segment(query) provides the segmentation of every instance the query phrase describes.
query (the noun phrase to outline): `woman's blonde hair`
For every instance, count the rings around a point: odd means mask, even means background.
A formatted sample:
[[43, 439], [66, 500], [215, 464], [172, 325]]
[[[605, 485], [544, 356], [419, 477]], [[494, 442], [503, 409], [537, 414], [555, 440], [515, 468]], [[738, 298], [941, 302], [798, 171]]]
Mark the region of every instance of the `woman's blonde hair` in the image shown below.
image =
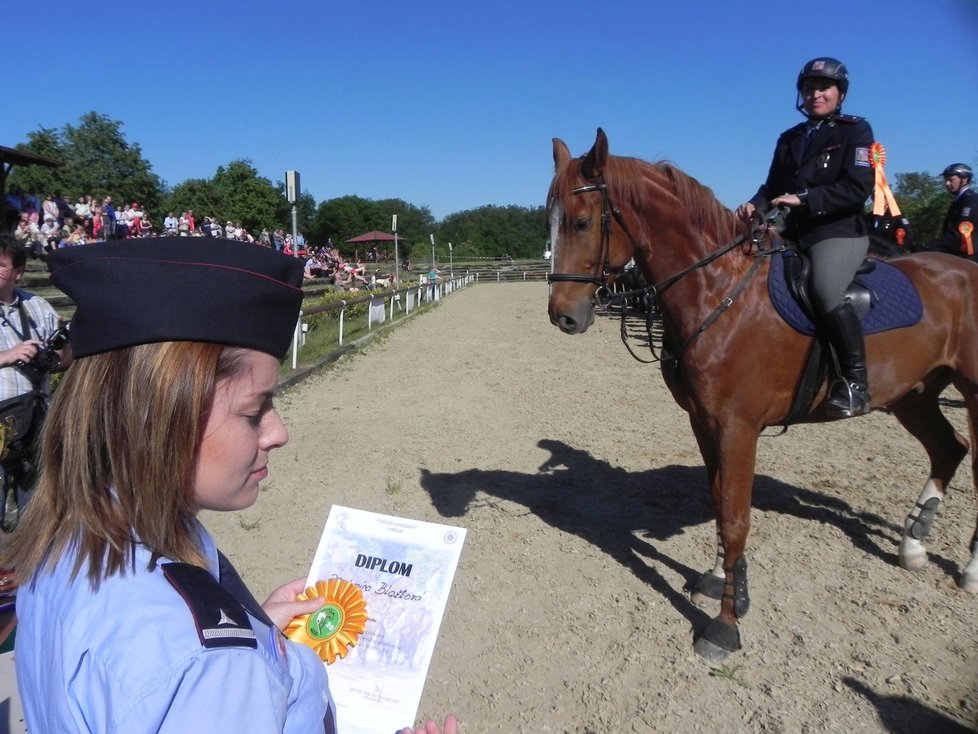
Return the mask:
[[23, 584], [44, 565], [54, 565], [69, 546], [78, 546], [73, 576], [84, 569], [94, 590], [105, 577], [125, 572], [132, 567], [136, 542], [151, 549], [153, 564], [160, 556], [203, 567], [195, 520], [197, 509], [193, 488], [200, 438], [218, 381], [235, 375], [240, 368], [243, 350], [202, 342], [162, 342], [119, 349], [79, 359], [70, 367], [56, 392], [42, 433], [38, 482], [18, 527], [5, 541], [0, 558], [15, 569]]

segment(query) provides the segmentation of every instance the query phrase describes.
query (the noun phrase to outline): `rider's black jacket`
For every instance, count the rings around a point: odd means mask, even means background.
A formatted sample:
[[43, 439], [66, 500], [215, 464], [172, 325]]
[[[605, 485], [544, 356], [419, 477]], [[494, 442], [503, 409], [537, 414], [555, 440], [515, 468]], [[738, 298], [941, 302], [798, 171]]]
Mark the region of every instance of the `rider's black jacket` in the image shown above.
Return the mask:
[[772, 199], [782, 194], [799, 194], [806, 203], [802, 207], [791, 208], [784, 236], [804, 247], [825, 239], [835, 237], [858, 237], [868, 233], [863, 209], [874, 188], [875, 176], [871, 161], [872, 128], [863, 118], [846, 115], [834, 115], [821, 123], [806, 144], [807, 123], [801, 123], [782, 133], [778, 139], [767, 179], [750, 201], [756, 208], [764, 209]]

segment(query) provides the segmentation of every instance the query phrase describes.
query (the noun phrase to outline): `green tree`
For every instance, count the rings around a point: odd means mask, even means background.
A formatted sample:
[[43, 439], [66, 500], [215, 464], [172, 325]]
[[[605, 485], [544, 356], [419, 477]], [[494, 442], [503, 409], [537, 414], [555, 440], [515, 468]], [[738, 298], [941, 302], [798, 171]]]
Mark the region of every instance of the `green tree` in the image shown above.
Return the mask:
[[319, 204], [314, 219], [312, 230], [313, 241], [316, 245], [324, 243], [330, 238], [337, 247], [343, 247], [346, 240], [378, 227], [369, 226], [370, 222], [375, 220], [377, 216], [373, 209], [374, 202], [357, 196], [350, 195], [324, 201]]
[[172, 213], [176, 216], [180, 216], [184, 212], [193, 211], [197, 220], [202, 220], [204, 216], [219, 216], [223, 209], [223, 204], [217, 192], [210, 181], [205, 179], [188, 179], [173, 187], [165, 196], [163, 204], [163, 214]]
[[243, 227], [254, 234], [265, 228], [271, 229], [284, 225], [285, 202], [281, 192], [267, 179], [259, 176], [257, 171], [249, 160], [236, 160], [224, 167], [219, 167], [210, 183], [216, 195], [219, 209], [218, 216], [236, 222], [240, 222]]
[[[14, 167], [8, 182], [11, 188], [18, 187], [26, 193], [34, 194], [41, 198], [49, 193], [56, 193], [69, 191], [66, 181], [66, 168], [51, 168], [44, 166], [27, 166], [25, 167]], [[67, 153], [57, 130], [48, 128], [41, 128], [28, 134], [28, 142], [16, 145], [16, 149], [67, 162]]]
[[409, 242], [427, 241], [428, 235], [436, 230], [436, 223], [428, 207], [418, 207], [400, 199], [371, 200], [351, 195], [328, 200], [321, 203], [317, 209], [311, 230], [314, 244], [322, 244], [329, 238], [342, 249], [348, 249], [345, 244], [347, 240], [373, 230], [390, 233], [393, 214], [398, 216], [398, 239], [407, 247]]
[[[301, 192], [299, 199], [296, 214], [297, 231], [301, 232], [309, 239], [314, 225], [317, 206], [316, 202], [313, 196], [306, 192]], [[288, 227], [286, 231], [291, 231], [291, 205], [286, 201]], [[283, 200], [285, 200], [284, 185], [283, 183]], [[310, 239], [310, 243], [315, 241]]]
[[82, 116], [77, 126], [67, 124], [60, 130], [43, 128], [28, 134], [28, 143], [16, 146], [20, 149], [63, 160], [66, 166], [59, 168], [44, 168], [36, 166], [14, 169], [8, 184], [42, 196], [51, 193], [61, 193], [72, 199], [87, 193], [99, 197], [110, 195], [118, 202], [137, 202], [154, 215], [158, 215], [163, 193], [163, 183], [152, 171], [151, 165], [144, 159], [139, 145], [129, 143], [122, 132], [122, 123], [93, 111]]
[[896, 173], [893, 191], [902, 214], [908, 218], [913, 228], [915, 244], [921, 246], [938, 238], [950, 200], [940, 177], [924, 172]]
[[372, 227], [382, 231], [390, 231], [393, 214], [397, 214], [398, 237], [408, 242], [429, 241], [429, 235], [437, 232], [437, 224], [428, 207], [419, 207], [411, 204], [401, 199], [385, 199], [377, 202], [377, 227]]
[[530, 208], [514, 206], [487, 206], [450, 215], [442, 221], [436, 240], [436, 252], [440, 258], [447, 258], [447, 243], [452, 241], [455, 258], [476, 257], [490, 257], [539, 258], [545, 248], [547, 238], [546, 217], [542, 207]]

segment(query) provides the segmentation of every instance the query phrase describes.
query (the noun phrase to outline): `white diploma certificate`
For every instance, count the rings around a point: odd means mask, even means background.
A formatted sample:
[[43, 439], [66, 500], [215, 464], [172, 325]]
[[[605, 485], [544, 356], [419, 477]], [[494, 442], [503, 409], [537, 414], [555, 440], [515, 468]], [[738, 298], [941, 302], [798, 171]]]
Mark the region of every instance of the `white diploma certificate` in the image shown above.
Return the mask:
[[327, 669], [330, 687], [337, 709], [338, 731], [344, 734], [390, 734], [415, 723], [421, 695], [466, 532], [464, 528], [412, 520], [338, 506], [332, 506], [307, 581], [307, 586], [333, 578], [345, 579], [360, 588], [366, 601], [367, 620], [364, 631], [345, 657], [336, 659]]

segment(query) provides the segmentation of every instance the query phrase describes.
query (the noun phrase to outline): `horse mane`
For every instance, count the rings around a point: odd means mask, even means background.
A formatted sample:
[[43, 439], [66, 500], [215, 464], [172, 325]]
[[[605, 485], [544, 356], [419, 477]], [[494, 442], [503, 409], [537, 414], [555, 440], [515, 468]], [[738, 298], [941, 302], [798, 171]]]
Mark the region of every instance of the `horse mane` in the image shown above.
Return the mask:
[[[734, 238], [742, 227], [732, 212], [721, 204], [710, 189], [669, 162], [661, 161], [653, 163], [632, 157], [608, 155], [604, 178], [614, 203], [620, 206], [626, 202], [634, 208], [643, 210], [660, 209], [662, 205], [653, 203], [655, 199], [665, 197], [675, 200], [676, 211], [681, 212], [687, 226], [702, 237], [716, 244], [724, 243]], [[565, 165], [553, 179], [547, 203], [558, 200], [565, 201], [572, 193], [575, 185], [573, 173], [579, 172], [576, 165]], [[579, 163], [579, 158], [571, 163]]]
[[667, 195], [674, 198], [690, 229], [709, 241], [721, 244], [735, 237], [738, 231], [738, 221], [730, 210], [721, 204], [709, 188], [668, 161], [649, 162], [629, 157], [609, 156], [607, 168], [605, 172], [606, 180], [617, 194], [639, 208], [649, 209], [651, 198]]

